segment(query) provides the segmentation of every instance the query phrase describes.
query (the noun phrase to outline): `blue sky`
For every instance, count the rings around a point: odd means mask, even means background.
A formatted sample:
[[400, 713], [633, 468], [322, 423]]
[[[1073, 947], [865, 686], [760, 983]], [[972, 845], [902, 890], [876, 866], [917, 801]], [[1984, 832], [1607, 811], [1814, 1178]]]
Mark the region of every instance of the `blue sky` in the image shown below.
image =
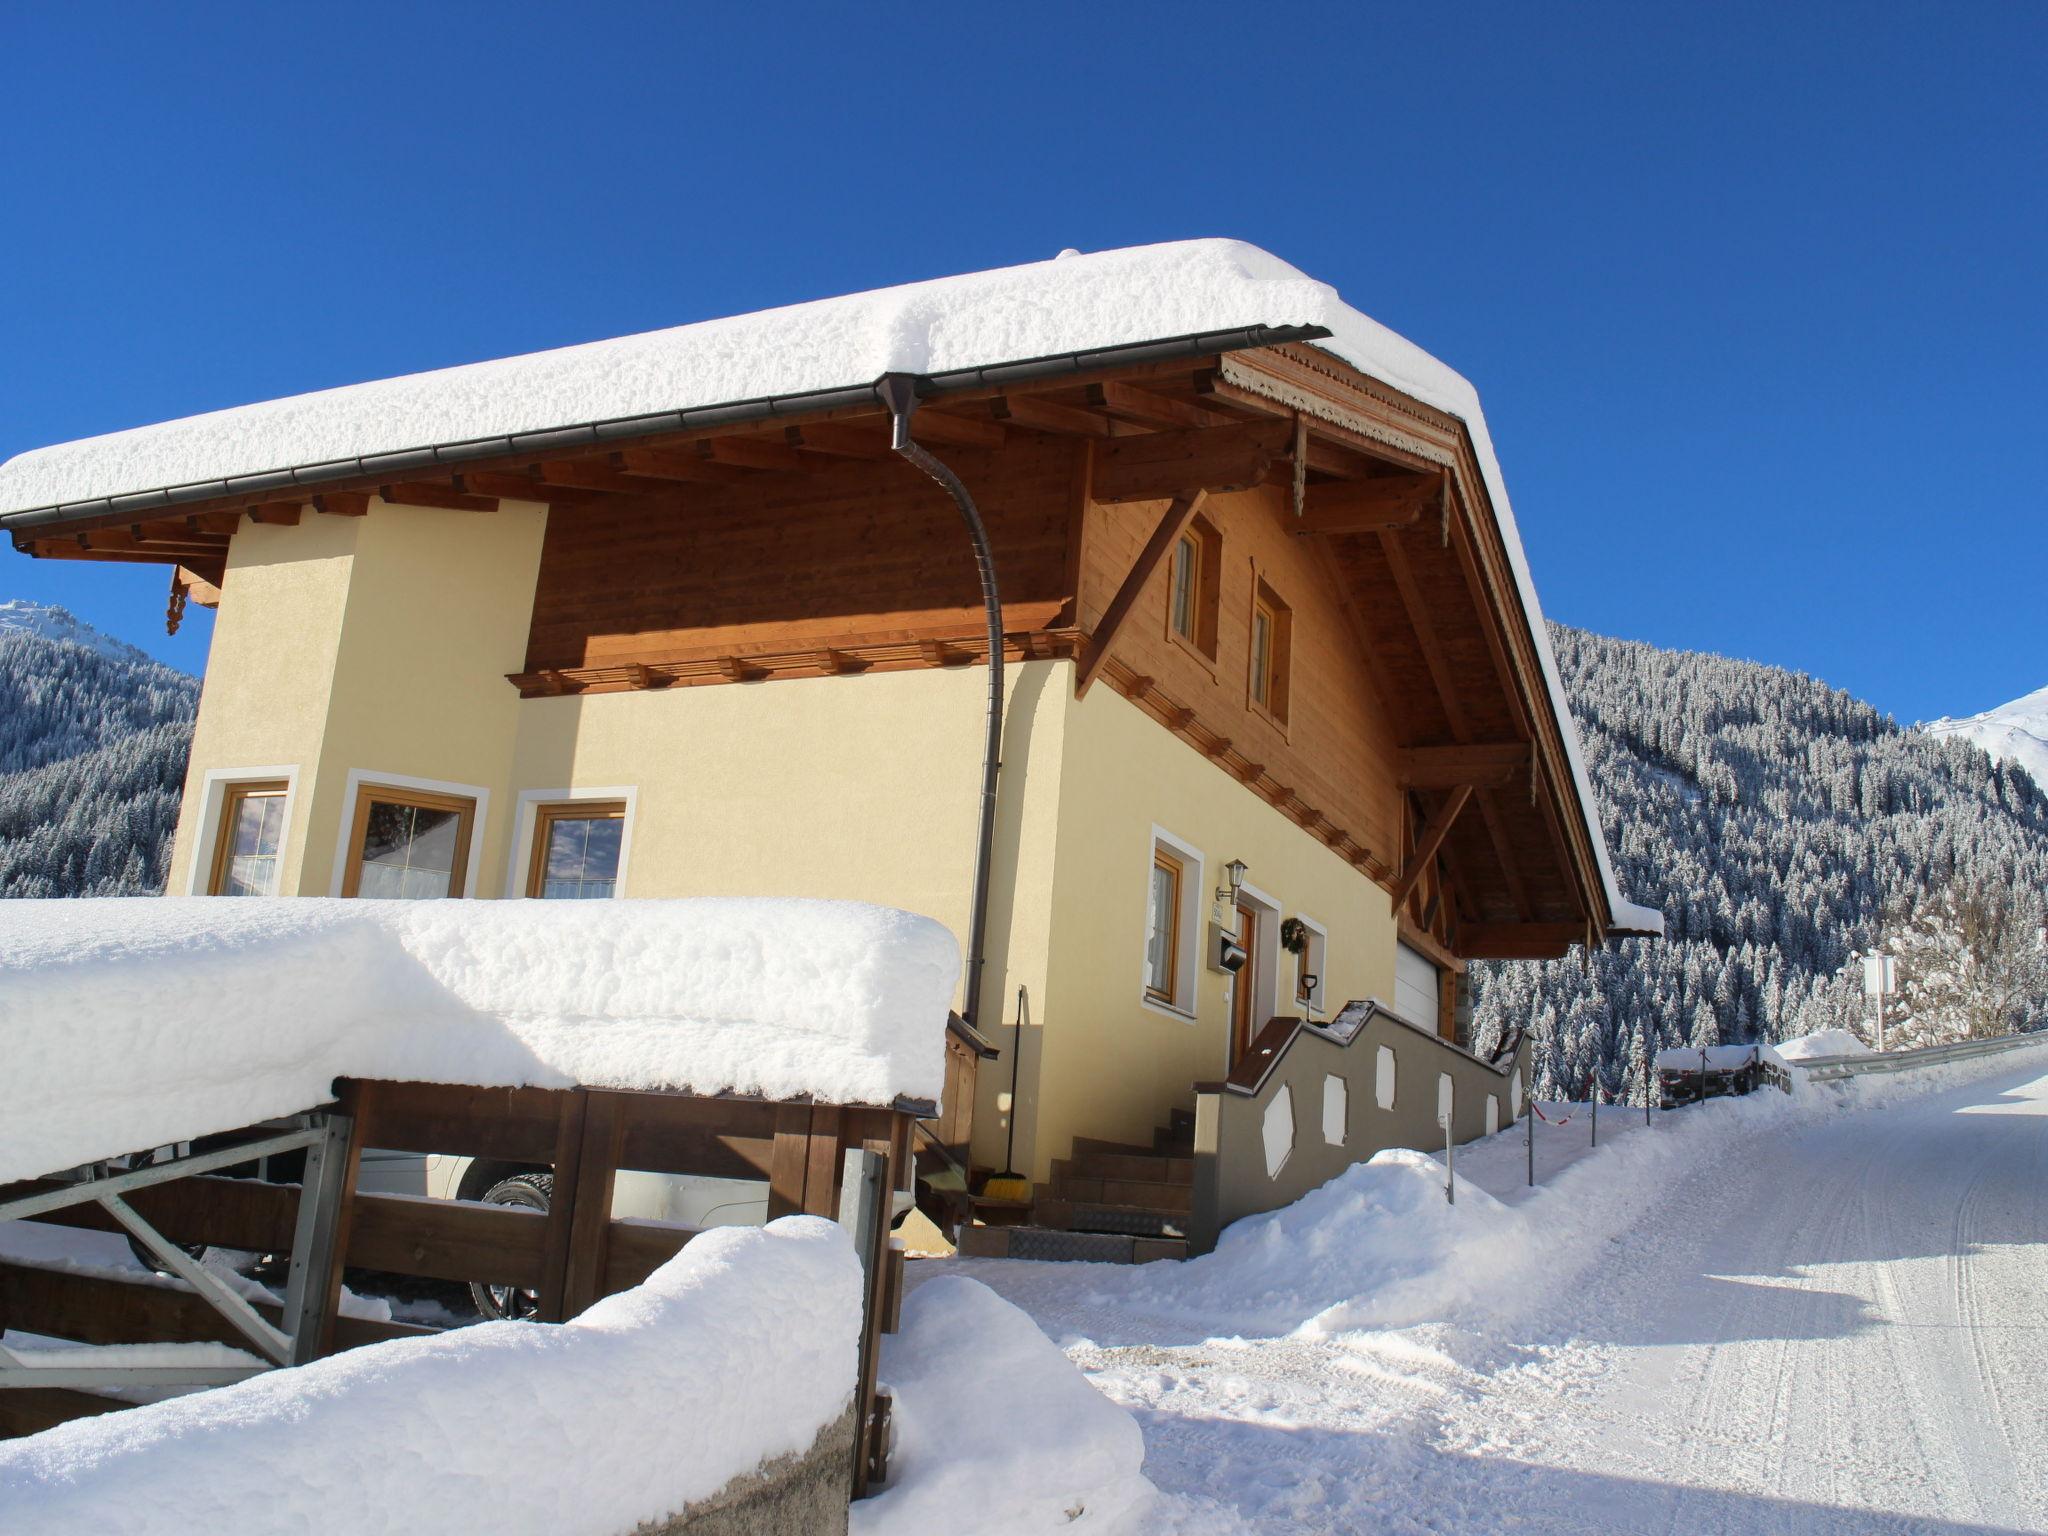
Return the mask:
[[[2048, 6], [1986, 3], [1963, 6], [1147, 6], [708, 8], [670, 6], [8, 7], [0, 37], [0, 453], [272, 396], [1056, 253], [1216, 233], [1264, 244], [1464, 371], [1481, 389], [1548, 612], [1605, 632], [1807, 669], [1907, 720], [1985, 708], [2048, 683], [2048, 120]], [[203, 664], [206, 623], [164, 639], [162, 571], [0, 559], [0, 595], [48, 599], [193, 671]]]

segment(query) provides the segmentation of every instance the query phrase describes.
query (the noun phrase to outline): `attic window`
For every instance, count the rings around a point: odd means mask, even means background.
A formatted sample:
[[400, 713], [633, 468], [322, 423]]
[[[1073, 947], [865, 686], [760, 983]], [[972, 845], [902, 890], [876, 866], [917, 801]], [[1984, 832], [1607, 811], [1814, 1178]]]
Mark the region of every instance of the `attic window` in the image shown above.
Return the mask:
[[1221, 537], [1213, 524], [1198, 514], [1178, 540], [1172, 556], [1167, 628], [1171, 637], [1213, 664], [1217, 654], [1217, 618], [1220, 602]]
[[1250, 628], [1248, 693], [1251, 704], [1284, 728], [1289, 708], [1292, 615], [1290, 609], [1263, 579], [1255, 582]]

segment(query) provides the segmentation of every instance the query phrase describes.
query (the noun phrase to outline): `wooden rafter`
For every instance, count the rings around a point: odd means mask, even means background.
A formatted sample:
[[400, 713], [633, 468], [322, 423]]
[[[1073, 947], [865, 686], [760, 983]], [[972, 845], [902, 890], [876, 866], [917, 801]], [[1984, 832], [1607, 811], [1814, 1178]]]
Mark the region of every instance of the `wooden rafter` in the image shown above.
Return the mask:
[[1561, 955], [1574, 943], [1585, 941], [1587, 931], [1582, 923], [1471, 924], [1460, 931], [1461, 947], [1472, 958], [1497, 959], [1521, 959], [1552, 958]]
[[316, 493], [311, 499], [316, 511], [325, 515], [361, 517], [367, 514], [370, 497], [367, 492], [337, 492]]
[[1001, 423], [975, 419], [927, 406], [915, 412], [911, 419], [911, 435], [918, 441], [979, 448], [1000, 448], [1008, 438]]
[[463, 493], [453, 489], [452, 485], [423, 482], [394, 482], [379, 487], [379, 494], [387, 503], [448, 510], [494, 512], [498, 506], [498, 498]]
[[1297, 533], [1353, 534], [1376, 533], [1407, 527], [1419, 522], [1425, 512], [1437, 504], [1442, 493], [1442, 476], [1434, 474], [1403, 475], [1364, 480], [1325, 482], [1306, 487], [1303, 511], [1296, 528]]
[[1158, 570], [1207, 499], [1207, 491], [1197, 490], [1175, 498], [1169, 505], [1096, 626], [1076, 678], [1076, 698], [1083, 697], [1108, 660], [1116, 635], [1134, 608], [1147, 583]]
[[1234, 424], [1236, 417], [1214, 411], [1196, 402], [1179, 400], [1139, 386], [1117, 381], [1106, 381], [1087, 388], [1086, 398], [1090, 406], [1109, 415], [1147, 427], [1162, 429], [1192, 428], [1197, 429]]
[[999, 396], [990, 405], [995, 418], [1025, 429], [1080, 437], [1105, 438], [1117, 435], [1118, 424], [1102, 414], [1031, 395]]
[[715, 463], [688, 449], [668, 448], [625, 449], [613, 456], [620, 474], [631, 478], [725, 485], [753, 483], [758, 477], [758, 472], [727, 464]]
[[299, 523], [301, 515], [301, 504], [296, 502], [272, 502], [248, 508], [248, 516], [253, 523], [282, 526], [294, 526]]
[[1292, 429], [1287, 422], [1280, 421], [1148, 434], [1097, 444], [1091, 495], [1098, 502], [1122, 502], [1178, 498], [1198, 490], [1213, 492], [1247, 489], [1261, 482], [1269, 465], [1288, 445]]
[[1446, 788], [1461, 784], [1496, 786], [1513, 782], [1527, 775], [1530, 747], [1525, 741], [1403, 748], [1399, 755], [1398, 770], [1403, 786], [1411, 788]]
[[886, 425], [866, 428], [849, 424], [817, 423], [785, 428], [784, 439], [788, 445], [817, 455], [858, 459], [880, 459], [888, 456], [891, 450]]
[[1393, 890], [1393, 904], [1396, 911], [1400, 909], [1430, 866], [1461, 811], [1474, 793], [1473, 785], [1456, 786], [1432, 815], [1422, 830]]
[[767, 472], [802, 474], [813, 468], [815, 461], [784, 442], [775, 442], [756, 437], [731, 436], [710, 439], [698, 445], [699, 455], [713, 463]]

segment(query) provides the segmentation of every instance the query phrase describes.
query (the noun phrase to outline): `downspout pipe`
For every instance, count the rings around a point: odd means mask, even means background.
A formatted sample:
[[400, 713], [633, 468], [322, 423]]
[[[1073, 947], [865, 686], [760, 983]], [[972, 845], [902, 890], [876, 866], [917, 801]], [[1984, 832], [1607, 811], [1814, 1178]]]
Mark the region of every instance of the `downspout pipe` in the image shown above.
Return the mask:
[[962, 1016], [970, 1025], [976, 1023], [985, 956], [1004, 712], [1003, 624], [996, 566], [987, 530], [972, 496], [954, 471], [911, 438], [911, 422], [918, 400], [918, 380], [907, 372], [884, 375], [876, 384], [876, 393], [892, 415], [892, 450], [943, 487], [954, 500], [968, 533], [978, 570], [984, 604], [989, 656], [977, 831]]

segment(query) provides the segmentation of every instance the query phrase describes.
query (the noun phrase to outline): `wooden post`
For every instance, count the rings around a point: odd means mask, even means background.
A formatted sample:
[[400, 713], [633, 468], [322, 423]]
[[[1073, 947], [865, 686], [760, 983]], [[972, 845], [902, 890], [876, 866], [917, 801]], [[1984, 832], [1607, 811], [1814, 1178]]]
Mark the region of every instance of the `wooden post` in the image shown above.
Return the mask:
[[326, 1347], [331, 1304], [339, 1298], [331, 1294], [327, 1283], [336, 1272], [337, 1237], [343, 1204], [351, 1192], [345, 1180], [351, 1169], [352, 1118], [337, 1111], [322, 1115], [323, 1138], [307, 1150], [299, 1198], [283, 1313], [283, 1328], [291, 1340], [287, 1365], [305, 1365]]
[[[580, 1153], [567, 1218], [569, 1248], [563, 1286], [562, 1312], [565, 1319], [578, 1315], [603, 1295], [607, 1244], [614, 1187], [624, 1128], [621, 1095], [586, 1090]], [[558, 1181], [554, 1198], [559, 1202], [565, 1197]]]
[[[332, 1353], [354, 1206], [356, 1188], [366, 1133], [366, 1122], [374, 1108], [369, 1084], [351, 1082], [344, 1085], [340, 1102], [349, 1127], [345, 1147], [331, 1175], [323, 1169], [322, 1178], [332, 1177], [336, 1185], [333, 1197], [334, 1214], [328, 1235], [322, 1275], [309, 1274], [305, 1283], [308, 1294], [318, 1297], [319, 1330], [310, 1347], [315, 1358]], [[300, 1342], [295, 1340], [293, 1363], [299, 1363]]]
[[777, 1106], [770, 1166], [767, 1218], [771, 1220], [805, 1211], [804, 1193], [809, 1161], [812, 1110], [802, 1103]]
[[548, 1214], [536, 1319], [547, 1323], [566, 1320], [569, 1271], [573, 1239], [572, 1228], [584, 1138], [587, 1097], [585, 1089], [562, 1090], [553, 1165], [553, 1185]]

